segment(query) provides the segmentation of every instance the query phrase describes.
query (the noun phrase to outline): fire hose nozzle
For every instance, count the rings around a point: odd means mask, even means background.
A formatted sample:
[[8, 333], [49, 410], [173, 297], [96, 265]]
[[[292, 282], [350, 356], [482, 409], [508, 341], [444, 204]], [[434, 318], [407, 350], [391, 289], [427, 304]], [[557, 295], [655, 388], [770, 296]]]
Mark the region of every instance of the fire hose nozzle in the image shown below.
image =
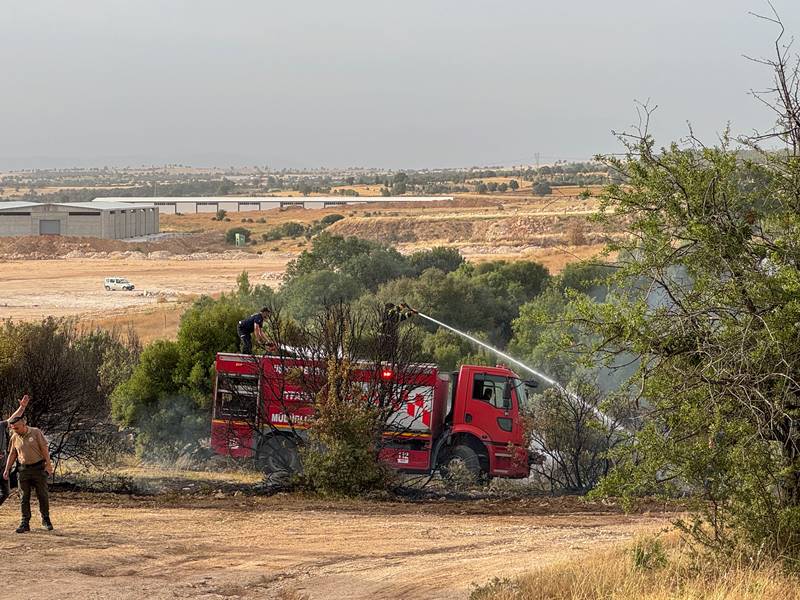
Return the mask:
[[405, 303], [396, 304], [390, 303], [385, 303], [384, 308], [386, 317], [398, 323], [418, 314], [418, 311], [413, 309]]
[[406, 312], [414, 315], [419, 314], [418, 311], [409, 306], [407, 303], [402, 303], [398, 306], [402, 309], [406, 311]]

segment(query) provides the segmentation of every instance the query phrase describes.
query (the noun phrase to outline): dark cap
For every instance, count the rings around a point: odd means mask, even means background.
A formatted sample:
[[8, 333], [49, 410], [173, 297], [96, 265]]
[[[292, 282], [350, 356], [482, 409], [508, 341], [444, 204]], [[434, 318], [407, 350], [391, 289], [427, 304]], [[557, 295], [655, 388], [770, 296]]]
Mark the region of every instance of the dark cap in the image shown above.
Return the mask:
[[8, 420], [9, 425], [10, 424], [14, 424], [20, 421], [23, 421], [25, 417], [21, 416], [15, 416]]

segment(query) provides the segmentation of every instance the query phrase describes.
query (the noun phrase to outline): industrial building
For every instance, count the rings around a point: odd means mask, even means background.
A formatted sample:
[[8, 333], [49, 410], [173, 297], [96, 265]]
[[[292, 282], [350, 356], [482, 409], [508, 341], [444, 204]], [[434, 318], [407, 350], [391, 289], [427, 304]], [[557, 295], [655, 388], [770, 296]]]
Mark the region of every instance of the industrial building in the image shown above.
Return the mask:
[[0, 202], [0, 237], [42, 235], [82, 236], [109, 239], [121, 239], [142, 236], [159, 232], [159, 209], [151, 203], [130, 203], [94, 200], [90, 202], [61, 203], [11, 202]]
[[156, 205], [163, 214], [176, 214], [215, 213], [219, 210], [224, 210], [230, 213], [252, 211], [263, 211], [277, 208], [300, 207], [310, 209], [317, 209], [359, 204], [380, 203], [413, 203], [452, 200], [453, 196], [428, 196], [424, 197], [398, 196], [393, 197], [337, 196], [254, 196], [250, 197], [240, 196], [221, 196], [217, 197], [148, 197], [144, 198], [112, 197], [97, 198], [96, 201]]

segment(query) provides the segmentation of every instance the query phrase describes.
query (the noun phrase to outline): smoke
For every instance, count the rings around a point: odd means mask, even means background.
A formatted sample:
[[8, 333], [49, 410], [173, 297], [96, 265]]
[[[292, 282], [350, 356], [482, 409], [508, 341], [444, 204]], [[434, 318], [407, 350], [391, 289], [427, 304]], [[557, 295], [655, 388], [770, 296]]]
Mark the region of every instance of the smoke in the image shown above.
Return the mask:
[[[621, 351], [609, 365], [598, 365], [594, 373], [598, 387], [605, 395], [621, 390], [641, 366], [641, 357], [629, 352]], [[662, 308], [673, 309], [675, 304], [664, 286], [654, 281], [643, 278], [630, 287], [628, 294], [634, 296], [638, 295], [643, 298], [651, 310], [656, 310]], [[683, 293], [692, 287], [692, 279], [685, 267], [681, 265], [676, 265], [668, 269], [665, 276], [665, 283], [670, 286], [670, 290], [678, 290]], [[608, 290], [603, 288], [594, 288], [602, 295], [589, 294], [596, 300], [602, 302], [607, 298]]]

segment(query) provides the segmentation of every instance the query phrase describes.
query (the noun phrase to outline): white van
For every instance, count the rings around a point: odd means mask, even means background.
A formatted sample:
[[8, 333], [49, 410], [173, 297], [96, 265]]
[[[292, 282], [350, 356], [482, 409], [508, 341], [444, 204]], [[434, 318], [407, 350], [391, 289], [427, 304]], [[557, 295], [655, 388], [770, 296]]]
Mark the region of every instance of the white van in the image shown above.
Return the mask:
[[125, 278], [119, 277], [108, 277], [104, 279], [104, 286], [107, 291], [121, 290], [125, 291], [129, 291], [134, 290], [134, 285], [130, 281]]

